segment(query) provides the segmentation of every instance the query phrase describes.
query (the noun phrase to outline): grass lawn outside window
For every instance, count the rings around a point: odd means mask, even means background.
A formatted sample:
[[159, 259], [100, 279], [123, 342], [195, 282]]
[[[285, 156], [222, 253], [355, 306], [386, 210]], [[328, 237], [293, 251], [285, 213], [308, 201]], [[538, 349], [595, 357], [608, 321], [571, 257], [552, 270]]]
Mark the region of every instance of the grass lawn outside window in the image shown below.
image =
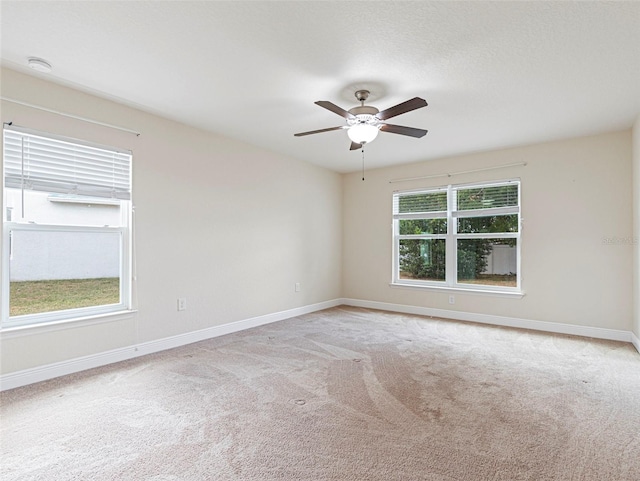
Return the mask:
[[114, 304], [118, 304], [120, 292], [119, 279], [115, 278], [80, 279], [10, 282], [10, 316], [16, 316], [95, 306]]

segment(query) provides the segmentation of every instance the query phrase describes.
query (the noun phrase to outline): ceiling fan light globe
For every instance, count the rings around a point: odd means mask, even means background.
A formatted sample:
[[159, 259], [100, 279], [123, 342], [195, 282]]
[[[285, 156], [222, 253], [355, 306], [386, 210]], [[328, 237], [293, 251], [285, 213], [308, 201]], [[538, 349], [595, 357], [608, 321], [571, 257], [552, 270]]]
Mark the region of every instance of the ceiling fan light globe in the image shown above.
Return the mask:
[[351, 140], [355, 143], [362, 144], [368, 143], [372, 141], [377, 137], [379, 130], [376, 126], [364, 123], [360, 123], [351, 126], [348, 130], [348, 135]]

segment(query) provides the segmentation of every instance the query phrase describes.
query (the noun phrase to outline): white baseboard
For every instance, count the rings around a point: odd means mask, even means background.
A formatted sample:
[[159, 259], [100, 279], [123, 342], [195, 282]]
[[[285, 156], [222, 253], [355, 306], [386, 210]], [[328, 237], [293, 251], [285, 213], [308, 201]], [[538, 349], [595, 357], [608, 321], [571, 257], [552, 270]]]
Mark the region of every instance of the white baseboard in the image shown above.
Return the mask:
[[468, 321], [501, 326], [528, 329], [547, 332], [627, 342], [633, 342], [640, 353], [638, 338], [630, 331], [584, 326], [569, 324], [541, 321], [474, 313], [415, 306], [346, 298], [342, 300], [344, 305], [389, 311]]
[[638, 352], [640, 353], [640, 338], [637, 337], [635, 333], [631, 332], [631, 341], [635, 347]]
[[640, 354], [640, 340], [632, 331], [627, 331], [498, 316], [373, 301], [345, 298], [341, 298], [251, 318], [135, 345], [7, 374], [0, 376], [0, 391], [7, 390], [106, 365], [232, 333], [341, 305], [377, 309], [387, 311], [430, 316], [502, 326], [520, 328], [626, 342], [631, 342]]
[[167, 338], [151, 341], [91, 355], [28, 369], [0, 376], [0, 391], [7, 390], [106, 365], [169, 349], [271, 323], [337, 306], [343, 304], [341, 299], [332, 300], [274, 313], [255, 317], [174, 336]]

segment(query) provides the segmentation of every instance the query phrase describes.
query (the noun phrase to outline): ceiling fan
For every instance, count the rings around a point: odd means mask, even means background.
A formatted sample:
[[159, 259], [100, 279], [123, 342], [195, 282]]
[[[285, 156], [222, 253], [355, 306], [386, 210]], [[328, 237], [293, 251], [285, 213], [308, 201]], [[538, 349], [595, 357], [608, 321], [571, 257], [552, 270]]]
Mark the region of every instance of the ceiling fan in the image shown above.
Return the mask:
[[388, 119], [396, 116], [428, 105], [424, 99], [416, 97], [382, 111], [372, 106], [363, 105], [371, 92], [367, 90], [359, 90], [355, 92], [355, 96], [362, 104], [347, 111], [328, 101], [317, 101], [316, 104], [345, 118], [347, 123], [346, 125], [293, 134], [298, 137], [330, 131], [348, 129], [347, 133], [352, 142], [349, 150], [356, 150], [361, 149], [363, 145], [374, 140], [380, 131], [420, 138], [427, 134], [427, 130], [390, 124], [384, 122]]

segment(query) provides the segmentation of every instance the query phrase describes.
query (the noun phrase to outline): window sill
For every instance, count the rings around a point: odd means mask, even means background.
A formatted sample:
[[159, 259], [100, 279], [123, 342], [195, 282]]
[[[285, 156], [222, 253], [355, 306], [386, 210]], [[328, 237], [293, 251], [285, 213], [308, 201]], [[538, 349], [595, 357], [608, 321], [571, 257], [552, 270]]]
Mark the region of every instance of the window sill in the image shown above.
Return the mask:
[[508, 298], [515, 298], [519, 299], [524, 297], [525, 293], [521, 291], [509, 291], [486, 289], [475, 289], [446, 286], [429, 286], [412, 284], [398, 283], [389, 283], [390, 287], [395, 288], [425, 290], [446, 293], [453, 293], [468, 294], [490, 296]]
[[47, 333], [67, 329], [84, 327], [97, 324], [132, 319], [138, 310], [123, 310], [121, 311], [107, 313], [53, 321], [14, 326], [3, 327], [0, 331], [1, 338], [10, 338]]

